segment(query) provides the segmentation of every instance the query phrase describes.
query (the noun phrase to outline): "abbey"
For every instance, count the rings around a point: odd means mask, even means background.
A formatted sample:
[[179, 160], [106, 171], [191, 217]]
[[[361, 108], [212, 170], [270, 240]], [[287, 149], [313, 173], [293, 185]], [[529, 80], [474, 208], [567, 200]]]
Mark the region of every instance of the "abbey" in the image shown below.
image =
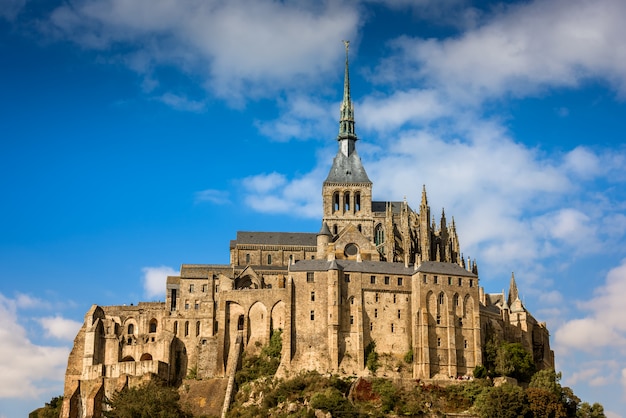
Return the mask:
[[368, 375], [365, 355], [368, 345], [374, 341], [377, 353], [392, 361], [412, 352], [412, 361], [403, 371], [391, 368], [385, 372], [392, 376], [426, 380], [472, 375], [474, 368], [483, 363], [483, 348], [489, 335], [521, 344], [532, 354], [538, 369], [555, 367], [546, 325], [535, 320], [520, 300], [515, 280], [512, 276], [508, 293], [487, 294], [480, 286], [477, 264], [462, 256], [454, 219], [449, 222], [443, 212], [438, 224], [431, 213], [425, 187], [416, 211], [405, 201], [373, 201], [373, 186], [358, 154], [353, 104], [351, 100], [347, 48], [346, 44], [345, 78], [337, 141], [339, 147], [327, 177], [322, 185], [323, 215], [319, 232], [305, 233], [271, 232], [239, 232], [230, 243], [230, 264], [183, 264], [179, 276], [167, 277], [165, 302], [141, 303], [135, 306], [93, 306], [86, 315], [70, 355], [65, 380], [63, 417], [101, 416], [103, 398], [128, 385], [156, 376], [178, 386], [190, 374], [200, 379], [233, 377], [241, 352], [257, 352], [277, 330], [282, 330], [283, 351], [278, 375], [313, 369], [330, 373]]

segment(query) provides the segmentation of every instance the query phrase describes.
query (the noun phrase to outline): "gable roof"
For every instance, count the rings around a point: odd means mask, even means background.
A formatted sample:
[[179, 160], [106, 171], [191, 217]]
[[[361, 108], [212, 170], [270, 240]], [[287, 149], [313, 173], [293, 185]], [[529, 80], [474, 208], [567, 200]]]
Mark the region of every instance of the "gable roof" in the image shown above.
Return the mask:
[[238, 231], [236, 240], [231, 240], [230, 247], [233, 248], [237, 245], [271, 245], [294, 246], [317, 246], [317, 233], [281, 232], [260, 232]]

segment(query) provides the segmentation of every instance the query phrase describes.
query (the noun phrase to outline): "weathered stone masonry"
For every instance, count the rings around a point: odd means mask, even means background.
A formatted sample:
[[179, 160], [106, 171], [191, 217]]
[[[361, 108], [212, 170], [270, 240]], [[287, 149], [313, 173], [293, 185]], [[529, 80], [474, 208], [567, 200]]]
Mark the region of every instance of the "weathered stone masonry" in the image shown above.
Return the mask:
[[268, 342], [272, 332], [282, 329], [283, 353], [278, 373], [284, 375], [312, 369], [324, 372], [367, 375], [365, 349], [373, 340], [379, 353], [400, 359], [412, 349], [413, 359], [409, 372], [412, 378], [433, 379], [472, 374], [475, 366], [482, 364], [482, 353], [487, 335], [495, 334], [504, 340], [522, 343], [533, 355], [538, 368], [555, 367], [547, 328], [530, 314], [520, 300], [515, 280], [512, 276], [508, 293], [486, 294], [479, 285], [478, 265], [462, 256], [454, 218], [449, 224], [443, 211], [438, 225], [432, 216], [424, 187], [418, 212], [413, 210], [406, 201], [381, 202], [372, 200], [372, 185], [357, 153], [353, 106], [351, 102], [346, 48], [345, 80], [336, 158], [322, 187], [322, 226], [319, 233], [239, 232], [230, 245], [229, 265], [182, 265], [180, 275], [167, 278], [165, 303], [140, 303], [136, 306], [93, 306], [87, 313], [68, 360], [62, 417], [101, 417], [102, 400], [116, 391], [157, 376], [176, 386], [189, 374], [201, 379], [224, 377], [235, 365], [229, 365], [229, 354], [240, 334], [244, 351], [255, 352]]

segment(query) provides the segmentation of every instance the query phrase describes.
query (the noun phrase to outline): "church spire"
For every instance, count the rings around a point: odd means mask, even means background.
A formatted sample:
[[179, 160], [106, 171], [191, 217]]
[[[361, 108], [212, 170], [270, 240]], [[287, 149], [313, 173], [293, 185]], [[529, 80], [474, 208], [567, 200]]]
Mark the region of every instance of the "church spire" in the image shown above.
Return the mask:
[[518, 298], [519, 300], [519, 294], [514, 274], [514, 272], [512, 272], [510, 282], [508, 301], [509, 305], [512, 305]]
[[355, 148], [355, 141], [358, 139], [355, 132], [354, 111], [350, 93], [349, 68], [348, 54], [349, 48], [349, 41], [343, 41], [345, 46], [346, 59], [345, 60], [345, 66], [344, 87], [343, 98], [340, 111], [339, 134], [337, 138], [340, 143], [340, 148], [343, 154], [347, 156], [351, 155]]

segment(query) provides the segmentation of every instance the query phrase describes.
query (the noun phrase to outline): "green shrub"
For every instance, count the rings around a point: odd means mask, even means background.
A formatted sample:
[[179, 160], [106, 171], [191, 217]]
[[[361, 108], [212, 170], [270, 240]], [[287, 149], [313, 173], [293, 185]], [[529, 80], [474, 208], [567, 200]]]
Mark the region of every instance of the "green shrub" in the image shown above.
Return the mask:
[[411, 349], [405, 354], [404, 358], [404, 362], [408, 364], [411, 364], [413, 361], [414, 357], [413, 350]]
[[380, 365], [378, 360], [379, 358], [378, 353], [375, 351], [376, 345], [374, 341], [371, 341], [368, 345], [365, 350], [366, 366], [372, 373], [376, 372]]

